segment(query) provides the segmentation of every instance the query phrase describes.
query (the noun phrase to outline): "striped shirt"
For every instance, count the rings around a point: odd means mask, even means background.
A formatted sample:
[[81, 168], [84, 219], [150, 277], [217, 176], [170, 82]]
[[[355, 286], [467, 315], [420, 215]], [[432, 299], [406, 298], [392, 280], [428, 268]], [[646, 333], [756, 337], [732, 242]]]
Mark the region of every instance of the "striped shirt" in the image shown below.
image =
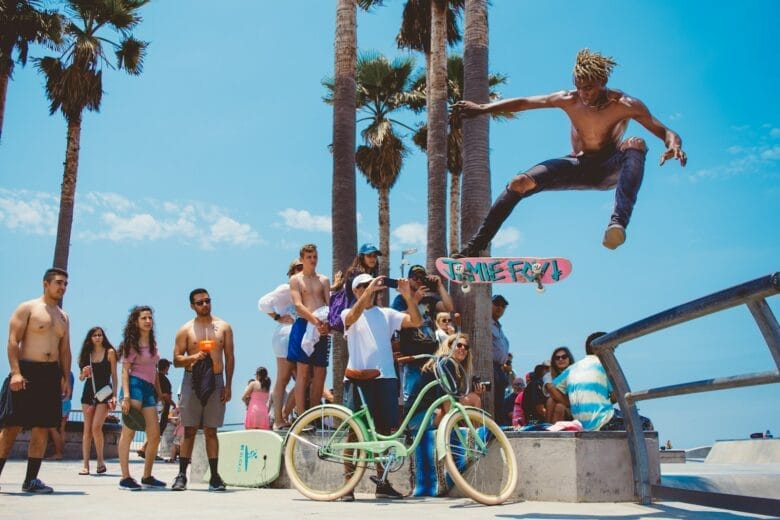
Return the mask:
[[587, 355], [585, 358], [570, 366], [552, 381], [556, 388], [569, 397], [572, 416], [581, 423], [585, 431], [593, 431], [598, 430], [611, 419], [614, 413], [614, 409], [609, 397], [612, 388], [605, 371], [598, 357], [594, 355]]

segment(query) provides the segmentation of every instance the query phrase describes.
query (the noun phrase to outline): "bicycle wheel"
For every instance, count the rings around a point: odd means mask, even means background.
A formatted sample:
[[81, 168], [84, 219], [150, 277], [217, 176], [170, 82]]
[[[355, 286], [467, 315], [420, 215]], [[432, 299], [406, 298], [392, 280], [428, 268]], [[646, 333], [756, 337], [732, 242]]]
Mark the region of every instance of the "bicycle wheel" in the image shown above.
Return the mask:
[[[506, 436], [493, 419], [479, 410], [467, 408], [466, 412], [474, 428], [470, 430], [462, 412], [456, 412], [444, 425], [446, 449], [445, 463], [450, 476], [460, 491], [475, 501], [488, 505], [497, 505], [507, 500], [516, 488], [518, 476], [516, 459]], [[477, 435], [486, 444], [485, 448], [480, 448], [477, 443]]]
[[341, 408], [327, 405], [311, 409], [305, 413], [294, 423], [287, 436], [285, 450], [285, 467], [293, 486], [305, 496], [314, 500], [335, 500], [354, 489], [362, 477], [366, 466], [364, 450], [346, 449], [334, 445], [349, 442], [360, 442], [364, 440], [364, 434], [355, 419], [351, 419], [351, 414]]

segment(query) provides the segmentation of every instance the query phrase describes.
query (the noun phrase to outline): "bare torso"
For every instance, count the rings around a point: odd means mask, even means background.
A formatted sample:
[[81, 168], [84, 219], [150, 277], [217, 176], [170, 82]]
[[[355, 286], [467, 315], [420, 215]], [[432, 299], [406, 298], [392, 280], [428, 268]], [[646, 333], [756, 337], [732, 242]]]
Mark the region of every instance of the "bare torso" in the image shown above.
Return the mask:
[[215, 343], [209, 354], [212, 360], [215, 373], [222, 373], [224, 368], [224, 358], [223, 354], [225, 347], [226, 335], [230, 329], [230, 325], [222, 319], [214, 316], [206, 318], [195, 318], [183, 325], [181, 331], [186, 335], [186, 354], [190, 356], [198, 354], [201, 350], [199, 342], [203, 340], [214, 340]]
[[23, 332], [16, 337], [21, 339], [19, 350], [19, 359], [38, 362], [59, 362], [59, 347], [61, 342], [66, 335], [69, 327], [69, 319], [66, 313], [55, 304], [48, 304], [44, 302], [42, 297], [34, 300], [27, 301], [20, 305], [16, 312], [19, 313], [19, 319], [25, 321]]
[[637, 115], [636, 100], [617, 90], [607, 90], [605, 99], [596, 106], [590, 106], [583, 103], [575, 91], [562, 92], [560, 108], [565, 111], [571, 122], [571, 135], [572, 149], [575, 154], [596, 152], [609, 148], [616, 148], [620, 145], [630, 119]]
[[313, 311], [323, 306], [328, 305], [329, 293], [328, 295], [329, 283], [326, 276], [316, 273], [311, 274], [297, 273], [291, 280], [300, 293], [302, 304], [311, 311]]

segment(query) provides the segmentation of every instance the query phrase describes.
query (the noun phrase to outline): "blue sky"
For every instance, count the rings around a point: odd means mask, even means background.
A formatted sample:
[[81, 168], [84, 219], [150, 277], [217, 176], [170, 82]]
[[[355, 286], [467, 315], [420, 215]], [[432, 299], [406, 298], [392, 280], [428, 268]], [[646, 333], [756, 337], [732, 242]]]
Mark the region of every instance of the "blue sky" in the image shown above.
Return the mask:
[[[217, 11], [210, 2], [151, 2], [135, 35], [152, 43], [140, 78], [106, 69], [101, 111], [84, 116], [66, 310], [71, 314], [74, 358], [89, 327], [99, 323], [116, 344], [129, 308], [137, 303], [153, 305], [161, 351], [170, 357], [177, 328], [192, 316], [186, 295], [198, 285], [210, 289], [215, 313], [234, 325], [237, 353], [234, 396], [259, 366], [275, 367], [270, 341], [274, 323], [255, 308], [257, 299], [283, 281], [286, 267], [304, 242], [320, 245], [320, 272], [331, 272], [330, 178], [331, 109], [322, 102], [321, 79], [332, 74], [335, 2], [221, 2]], [[657, 117], [680, 134], [690, 161], [684, 170], [676, 162], [657, 167], [663, 144], [634, 122], [626, 134], [646, 137], [650, 146], [645, 178], [625, 245], [613, 253], [600, 245], [613, 200], [612, 192], [543, 193], [521, 202], [494, 243], [494, 255], [562, 256], [573, 260], [573, 276], [539, 296], [528, 286], [495, 287], [511, 302], [503, 321], [518, 370], [528, 371], [559, 345], [569, 345], [580, 359], [585, 336], [593, 330], [611, 330], [675, 305], [780, 269], [780, 111], [776, 97], [780, 84], [775, 28], [780, 5], [770, 0], [714, 6], [699, 0], [617, 3], [494, 2], [490, 9], [490, 70], [509, 76], [504, 98], [569, 89], [575, 52], [584, 46], [613, 56], [619, 64], [609, 84], [642, 99]], [[19, 302], [40, 295], [40, 276], [52, 261], [66, 129], [62, 115], [49, 116], [40, 76], [30, 67], [18, 68], [9, 89], [0, 154], [0, 316], [8, 317]], [[617, 350], [633, 389], [773, 369], [772, 359], [746, 307], [740, 307], [637, 340]], [[780, 434], [778, 384], [643, 402], [640, 411], [653, 419], [662, 439], [682, 448], [770, 429]], [[496, 194], [515, 172], [569, 151], [567, 120], [561, 111], [525, 112], [513, 121], [491, 124], [492, 194]], [[398, 276], [401, 248], [417, 247], [424, 252], [426, 208], [425, 157], [414, 151], [391, 194], [391, 274]], [[358, 48], [400, 56], [394, 47], [403, 1], [359, 15]], [[378, 242], [376, 192], [358, 177], [358, 241]], [[243, 419], [243, 405], [235, 398], [227, 416], [232, 423]], [[776, 297], [768, 301], [776, 314], [780, 311]], [[409, 259], [424, 264], [422, 251]], [[182, 377], [172, 370], [174, 385]]]

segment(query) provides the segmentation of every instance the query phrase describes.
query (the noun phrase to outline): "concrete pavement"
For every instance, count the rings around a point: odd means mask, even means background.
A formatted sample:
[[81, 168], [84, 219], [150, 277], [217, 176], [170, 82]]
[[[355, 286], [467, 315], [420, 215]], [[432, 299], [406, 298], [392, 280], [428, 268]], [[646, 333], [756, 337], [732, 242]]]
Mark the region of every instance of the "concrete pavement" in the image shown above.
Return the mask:
[[[508, 503], [501, 506], [486, 507], [466, 499], [442, 498], [407, 498], [401, 501], [379, 500], [368, 494], [358, 494], [356, 503], [312, 502], [293, 490], [229, 488], [225, 493], [208, 493], [206, 484], [193, 483], [186, 492], [173, 492], [169, 490], [129, 492], [117, 490], [119, 471], [118, 460], [107, 460], [108, 472], [104, 475], [79, 476], [80, 461], [44, 462], [39, 477], [56, 491], [51, 495], [33, 496], [20, 492], [26, 466], [26, 461], [8, 460], [0, 478], [0, 519], [82, 518], [95, 520], [133, 518], [137, 520], [154, 519], [184, 519], [217, 518], [228, 520], [251, 518], [298, 519], [302, 518], [335, 519], [357, 518], [374, 520], [403, 518], [450, 519], [457, 517], [471, 520], [492, 519], [554, 519], [565, 518], [588, 519], [667, 519], [718, 520], [768, 517], [721, 510], [674, 502], [657, 503], [648, 507], [630, 503], [572, 503], [524, 501]], [[156, 477], [171, 484], [179, 465], [157, 462], [153, 473]], [[140, 481], [142, 463], [134, 455], [130, 473]]]

